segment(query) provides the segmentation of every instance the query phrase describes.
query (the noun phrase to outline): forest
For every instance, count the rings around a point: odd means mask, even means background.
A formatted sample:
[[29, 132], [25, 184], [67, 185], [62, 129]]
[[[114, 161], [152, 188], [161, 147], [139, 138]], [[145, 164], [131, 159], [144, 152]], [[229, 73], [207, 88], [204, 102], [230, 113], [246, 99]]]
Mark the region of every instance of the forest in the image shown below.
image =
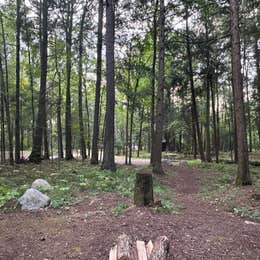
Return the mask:
[[260, 255], [260, 26], [260, 1], [253, 0], [0, 0], [0, 259], [130, 259], [134, 260], [199, 259], [257, 259]]

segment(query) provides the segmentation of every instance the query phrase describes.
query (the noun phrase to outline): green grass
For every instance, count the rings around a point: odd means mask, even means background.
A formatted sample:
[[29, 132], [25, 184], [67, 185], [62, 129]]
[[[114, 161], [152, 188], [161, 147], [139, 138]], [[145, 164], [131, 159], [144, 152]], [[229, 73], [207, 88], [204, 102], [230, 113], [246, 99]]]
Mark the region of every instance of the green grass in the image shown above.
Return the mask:
[[118, 203], [118, 205], [114, 208], [112, 209], [112, 213], [116, 215], [116, 216], [122, 214], [120, 213], [124, 213], [122, 212], [130, 206], [126, 203]]
[[[237, 166], [236, 164], [218, 163], [210, 163], [202, 162], [199, 160], [192, 160], [188, 161], [189, 166], [197, 168], [204, 169], [207, 171], [212, 170], [212, 171], [221, 172], [222, 174], [215, 175], [216, 177], [216, 189], [220, 188], [224, 188], [224, 186], [227, 186], [234, 183], [235, 177], [236, 179]], [[260, 187], [260, 167], [250, 166], [250, 172], [253, 179], [253, 181], [255, 185]]]
[[[237, 166], [236, 164], [216, 163], [206, 163], [199, 160], [192, 160], [187, 162], [190, 166], [201, 169], [205, 170], [205, 177], [201, 179], [202, 190], [202, 195], [208, 200], [212, 201], [216, 204], [220, 204], [224, 206], [226, 210], [231, 212], [242, 217], [248, 217], [260, 221], [260, 212], [259, 208], [250, 206], [251, 205], [245, 205], [245, 203], [249, 203], [248, 197], [250, 195], [247, 190], [243, 190], [243, 188], [235, 186], [234, 182], [236, 177]], [[250, 170], [253, 181], [253, 188], [260, 189], [260, 167], [250, 166]]]
[[[52, 198], [51, 206], [55, 208], [80, 202], [86, 195], [101, 192], [111, 192], [129, 197], [133, 196], [135, 179], [135, 173], [143, 169], [143, 167], [117, 166], [117, 171], [113, 172], [102, 170], [101, 171], [100, 166], [94, 166], [77, 161], [68, 162], [63, 160], [60, 164], [43, 161], [40, 165], [28, 164], [23, 164], [13, 167], [7, 166], [1, 167], [0, 174], [0, 207], [11, 209], [10, 201], [16, 201], [31, 185], [34, 180], [38, 178], [42, 178], [48, 181], [52, 187], [51, 191], [45, 191]], [[154, 190], [155, 196], [159, 196], [165, 199], [169, 199], [169, 195], [170, 191], [156, 178], [154, 178]], [[17, 207], [16, 203], [11, 207]]]

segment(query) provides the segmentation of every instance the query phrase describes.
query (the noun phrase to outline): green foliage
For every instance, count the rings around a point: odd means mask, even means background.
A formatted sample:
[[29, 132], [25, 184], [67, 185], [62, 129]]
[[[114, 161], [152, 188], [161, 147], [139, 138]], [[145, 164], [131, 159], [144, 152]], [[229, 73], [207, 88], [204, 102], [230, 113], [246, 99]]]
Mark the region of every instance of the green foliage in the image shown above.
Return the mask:
[[254, 219], [258, 221], [260, 221], [260, 210], [258, 209], [256, 209], [251, 207], [245, 206], [241, 207], [237, 207], [233, 209], [233, 212], [237, 215], [238, 215], [242, 217], [246, 217]]
[[116, 216], [120, 215], [123, 211], [129, 207], [130, 206], [126, 203], [118, 203], [118, 205], [114, 208], [112, 209], [112, 213], [116, 215]]
[[[237, 166], [236, 164], [217, 163], [204, 163], [197, 160], [192, 160], [188, 162], [190, 166], [197, 167], [195, 168], [205, 169], [205, 176], [202, 180], [202, 191], [203, 195], [210, 199], [212, 204], [219, 204], [225, 207], [227, 211], [229, 211], [239, 216], [251, 218], [260, 221], [260, 212], [258, 208], [249, 206], [244, 203], [248, 201], [249, 194], [240, 187], [236, 187], [234, 184], [234, 180], [236, 176]], [[251, 166], [250, 171], [253, 178], [253, 182], [256, 187], [260, 187], [260, 167]], [[209, 174], [209, 171], [214, 171], [214, 174]]]
[[178, 212], [177, 208], [175, 208], [172, 200], [168, 199], [165, 199], [161, 201], [161, 205], [159, 207], [155, 207], [155, 211], [158, 213], [174, 213], [172, 212], [176, 213]]
[[[52, 199], [51, 206], [55, 208], [76, 203], [85, 197], [86, 193], [101, 192], [112, 192], [129, 197], [133, 196], [135, 179], [135, 173], [143, 169], [143, 167], [118, 166], [116, 172], [105, 171], [101, 170], [99, 166], [93, 166], [86, 163], [75, 161], [71, 162], [63, 161], [59, 163], [55, 162], [43, 162], [39, 165], [26, 164], [14, 170], [12, 174], [10, 174], [10, 167], [2, 168], [0, 180], [1, 180], [0, 191], [0, 207], [5, 207], [9, 200], [13, 199], [17, 200], [31, 184], [36, 178], [42, 178], [48, 181], [52, 187], [52, 189], [48, 191], [44, 191]], [[168, 198], [171, 196], [169, 188], [165, 187], [155, 176], [154, 181], [154, 192], [156, 196], [160, 196], [164, 198]]]

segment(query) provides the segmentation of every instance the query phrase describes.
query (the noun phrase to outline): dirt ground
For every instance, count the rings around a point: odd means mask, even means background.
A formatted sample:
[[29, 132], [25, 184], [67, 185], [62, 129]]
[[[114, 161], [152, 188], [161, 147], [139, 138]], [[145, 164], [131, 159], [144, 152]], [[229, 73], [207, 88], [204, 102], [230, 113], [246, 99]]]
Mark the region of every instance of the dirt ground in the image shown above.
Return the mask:
[[124, 198], [110, 193], [100, 194], [95, 197], [88, 198], [77, 205], [60, 209], [47, 209], [35, 212], [23, 212], [18, 210], [12, 213], [0, 213], [0, 259], [6, 260], [11, 259], [50, 259], [74, 259], [99, 260], [108, 259], [109, 250], [120, 234], [127, 233], [135, 240], [154, 240], [157, 236], [166, 235], [170, 241], [170, 259], [260, 259], [260, 223], [246, 223], [244, 219], [227, 212], [222, 207], [209, 203], [200, 197], [199, 191], [200, 187], [199, 180], [203, 177], [201, 170], [177, 166], [170, 167], [166, 169], [177, 173], [162, 178], [163, 182], [174, 189], [178, 204], [183, 207], [178, 214], [157, 213], [150, 208], [137, 208], [132, 206], [117, 216], [111, 211], [121, 202], [132, 203], [131, 199]]

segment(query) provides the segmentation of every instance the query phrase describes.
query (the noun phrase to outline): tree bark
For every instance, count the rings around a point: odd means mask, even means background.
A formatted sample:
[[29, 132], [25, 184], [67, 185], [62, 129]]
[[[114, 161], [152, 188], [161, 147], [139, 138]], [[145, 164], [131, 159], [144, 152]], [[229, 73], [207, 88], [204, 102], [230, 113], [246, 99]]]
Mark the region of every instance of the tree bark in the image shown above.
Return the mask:
[[258, 38], [259, 37], [255, 36], [254, 41], [254, 53], [255, 57], [256, 73], [256, 81], [257, 99], [257, 119], [256, 121], [257, 125], [257, 129], [259, 142], [260, 144], [260, 53], [258, 49]]
[[[130, 125], [129, 142], [129, 165], [133, 164], [132, 163], [132, 159], [133, 141], [133, 134], [134, 116], [136, 102], [136, 98], [137, 90], [139, 86], [140, 76], [140, 72], [138, 72], [138, 73], [134, 90], [132, 103], [131, 106], [130, 121]], [[141, 55], [140, 56], [141, 58]]]
[[2, 36], [4, 51], [5, 72], [5, 83], [4, 80], [4, 73], [2, 67], [4, 65], [0, 65], [1, 72], [2, 76], [2, 83], [4, 87], [4, 93], [5, 109], [6, 113], [7, 129], [9, 145], [9, 163], [12, 165], [14, 161], [13, 154], [13, 133], [11, 119], [10, 112], [10, 108], [9, 89], [9, 76], [8, 67], [7, 54], [6, 39], [4, 27], [3, 22], [2, 14], [0, 11], [0, 19], [2, 32]]
[[58, 61], [57, 42], [57, 37], [55, 34], [55, 66], [56, 72], [58, 76], [58, 91], [57, 110], [57, 129], [58, 153], [58, 157], [59, 159], [63, 159], [64, 158], [63, 149], [63, 139], [62, 132], [61, 113], [61, 105], [62, 101], [61, 84], [61, 74], [58, 67]]
[[189, 35], [189, 28], [188, 19], [189, 15], [188, 11], [188, 7], [187, 6], [185, 7], [186, 13], [186, 39], [187, 57], [188, 61], [189, 65], [188, 64], [189, 71], [189, 75], [191, 91], [192, 107], [192, 114], [193, 112], [192, 120], [195, 120], [192, 122], [196, 127], [196, 129], [198, 141], [198, 146], [201, 160], [204, 161], [205, 161], [205, 157], [203, 149], [203, 145], [201, 133], [199, 123], [199, 118], [197, 110], [196, 99], [195, 91], [194, 86], [193, 71], [192, 64], [192, 60]]
[[128, 70], [127, 86], [126, 95], [127, 100], [126, 115], [126, 122], [125, 137], [126, 141], [125, 142], [125, 162], [126, 166], [128, 163], [128, 159], [129, 143], [129, 117], [130, 99], [129, 94], [131, 82], [131, 45], [130, 48], [129, 53]]
[[165, 13], [164, 0], [160, 0], [160, 18], [159, 22], [160, 26], [159, 25], [160, 30], [159, 39], [159, 61], [158, 82], [157, 103], [155, 129], [155, 143], [153, 161], [153, 172], [157, 174], [164, 174], [164, 172], [162, 166], [162, 146], [163, 124], [163, 97], [165, 78], [164, 79], [165, 67], [165, 63], [164, 59], [165, 53], [165, 48], [164, 44], [165, 40]]
[[106, 95], [106, 109], [105, 122], [104, 145], [104, 153], [102, 167], [104, 169], [114, 171], [116, 170], [114, 154], [114, 125], [115, 103], [115, 93], [114, 70], [115, 65], [114, 58], [114, 49], [115, 27], [115, 19], [114, 4], [114, 0], [106, 0], [106, 80], [107, 84]]
[[134, 204], [138, 206], [151, 206], [154, 204], [153, 189], [153, 178], [151, 173], [140, 172], [136, 174], [135, 190], [134, 197]]
[[96, 79], [95, 100], [94, 121], [93, 129], [92, 146], [91, 164], [98, 164], [98, 154], [99, 132], [99, 123], [100, 117], [99, 119], [100, 105], [100, 92], [101, 88], [102, 70], [102, 39], [103, 17], [103, 0], [99, 0], [98, 19], [98, 30], [97, 51], [97, 56], [96, 75]]
[[244, 108], [243, 91], [241, 68], [240, 40], [239, 29], [239, 2], [236, 0], [230, 0], [231, 35], [232, 51], [232, 82], [234, 90], [235, 116], [236, 120], [237, 132], [238, 161], [238, 168], [236, 182], [237, 185], [244, 185], [253, 184], [250, 176], [248, 161], [248, 150], [246, 134], [246, 125]]
[[47, 60], [48, 54], [47, 56], [48, 38], [48, 0], [44, 0], [40, 8], [42, 10], [42, 14], [40, 30], [41, 31], [40, 52], [41, 68], [40, 89], [38, 105], [38, 113], [37, 117], [36, 124], [35, 134], [33, 138], [33, 144], [32, 151], [28, 159], [32, 162], [39, 163], [41, 160], [41, 155], [43, 135], [46, 119], [46, 90], [47, 68]]
[[142, 149], [142, 133], [143, 129], [144, 113], [144, 104], [141, 109], [140, 124], [139, 133], [138, 140], [138, 144], [137, 157], [139, 158], [141, 147]]
[[20, 10], [21, 4], [21, 0], [16, 0], [16, 101], [15, 122], [15, 159], [16, 163], [20, 163], [20, 41], [21, 21], [21, 15]]
[[206, 143], [206, 154], [205, 152], [206, 157], [205, 158], [207, 162], [211, 162], [211, 153], [210, 126], [210, 89], [212, 81], [212, 74], [210, 62], [210, 52], [209, 47], [210, 49], [209, 42], [209, 33], [207, 17], [206, 18], [205, 24], [206, 40], [206, 64], [207, 68], [206, 81], [206, 123], [205, 127]]
[[152, 69], [151, 74], [152, 72], [151, 87], [151, 146], [150, 144], [151, 150], [150, 163], [152, 166], [154, 159], [153, 160], [154, 155], [155, 133], [155, 128], [154, 130], [155, 124], [155, 89], [156, 73], [156, 69], [157, 49], [157, 20], [158, 4], [159, 4], [158, 0], [155, 0], [155, 8], [153, 16], [153, 58]]
[[215, 153], [216, 163], [220, 162], [219, 161], [219, 145], [217, 135], [217, 121], [216, 117], [215, 102], [215, 93], [212, 79], [210, 83], [211, 90], [212, 106], [212, 112], [213, 128], [214, 145]]
[[68, 1], [67, 4], [67, 9], [66, 26], [65, 30], [66, 36], [66, 101], [65, 122], [65, 137], [66, 143], [65, 148], [66, 152], [65, 159], [69, 160], [73, 159], [72, 148], [72, 133], [71, 126], [72, 122], [71, 113], [71, 95], [70, 91], [71, 79], [71, 63], [72, 53], [71, 49], [72, 43], [72, 33], [74, 5], [74, 1]]
[[85, 5], [81, 19], [80, 25], [79, 40], [79, 66], [78, 77], [79, 75], [78, 82], [78, 106], [79, 124], [80, 144], [80, 151], [81, 157], [84, 161], [87, 157], [86, 152], [86, 148], [84, 131], [83, 118], [82, 99], [82, 80], [83, 66], [82, 62], [83, 50], [83, 37], [84, 23], [87, 10], [87, 5]]
[[[5, 137], [5, 126], [4, 103], [4, 90], [3, 77], [2, 68], [1, 69], [0, 67], [1, 71], [1, 86], [0, 91], [1, 89], [0, 98], [1, 103], [0, 108], [0, 116], [1, 122], [0, 120], [1, 128], [1, 135], [0, 139], [1, 149], [1, 162], [5, 163], [5, 154], [6, 150]], [[1, 67], [2, 67], [2, 64], [0, 64]], [[0, 56], [0, 60], [1, 62], [1, 58]], [[1, 53], [0, 55], [1, 57]]]

